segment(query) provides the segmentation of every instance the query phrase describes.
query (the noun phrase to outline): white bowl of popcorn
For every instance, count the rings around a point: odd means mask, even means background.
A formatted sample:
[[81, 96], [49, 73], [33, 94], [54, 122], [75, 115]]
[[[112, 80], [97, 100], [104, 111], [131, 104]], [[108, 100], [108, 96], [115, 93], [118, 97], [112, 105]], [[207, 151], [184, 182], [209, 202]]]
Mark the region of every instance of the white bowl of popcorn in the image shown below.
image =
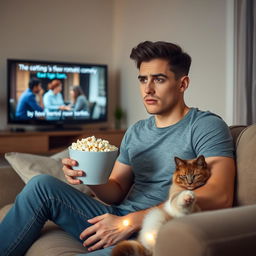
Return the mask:
[[77, 177], [79, 179], [85, 184], [90, 185], [94, 185], [107, 183], [116, 159], [118, 154], [118, 148], [111, 144], [106, 140], [94, 138], [96, 137], [94, 136], [75, 141], [69, 148], [69, 154], [70, 158], [77, 161], [78, 165], [73, 167], [74, 170], [81, 170], [85, 172], [85, 176]]

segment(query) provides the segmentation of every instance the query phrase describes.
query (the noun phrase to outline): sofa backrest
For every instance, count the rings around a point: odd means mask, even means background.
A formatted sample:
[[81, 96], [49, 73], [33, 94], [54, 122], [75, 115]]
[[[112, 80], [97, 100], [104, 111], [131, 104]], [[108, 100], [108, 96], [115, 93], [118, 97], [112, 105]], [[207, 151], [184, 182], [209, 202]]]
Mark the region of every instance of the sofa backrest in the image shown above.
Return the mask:
[[236, 126], [230, 127], [231, 132], [233, 137], [236, 148], [236, 164], [237, 170], [235, 190], [234, 201], [234, 206], [240, 206], [247, 205], [256, 204], [256, 124], [247, 127], [243, 126]]

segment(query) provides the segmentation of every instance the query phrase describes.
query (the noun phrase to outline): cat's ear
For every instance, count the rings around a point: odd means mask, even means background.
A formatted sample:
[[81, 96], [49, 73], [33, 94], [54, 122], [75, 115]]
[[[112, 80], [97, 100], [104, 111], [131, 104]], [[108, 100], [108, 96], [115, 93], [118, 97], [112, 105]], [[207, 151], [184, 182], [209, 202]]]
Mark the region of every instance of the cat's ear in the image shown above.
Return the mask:
[[197, 156], [196, 163], [197, 165], [202, 168], [206, 168], [207, 166], [205, 159], [206, 158], [202, 155], [201, 154], [198, 158]]
[[177, 167], [183, 166], [187, 164], [186, 163], [184, 160], [177, 157], [174, 157], [175, 162]]

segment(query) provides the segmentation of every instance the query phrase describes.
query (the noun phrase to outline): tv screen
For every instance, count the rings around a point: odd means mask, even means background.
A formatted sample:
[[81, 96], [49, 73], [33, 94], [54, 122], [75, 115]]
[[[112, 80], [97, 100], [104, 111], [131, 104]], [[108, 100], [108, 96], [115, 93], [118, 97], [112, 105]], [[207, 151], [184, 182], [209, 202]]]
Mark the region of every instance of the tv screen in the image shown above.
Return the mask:
[[7, 59], [8, 81], [8, 124], [26, 124], [39, 125], [50, 124], [48, 125], [79, 124], [103, 121], [107, 121], [107, 74], [107, 65], [60, 62], [44, 61]]

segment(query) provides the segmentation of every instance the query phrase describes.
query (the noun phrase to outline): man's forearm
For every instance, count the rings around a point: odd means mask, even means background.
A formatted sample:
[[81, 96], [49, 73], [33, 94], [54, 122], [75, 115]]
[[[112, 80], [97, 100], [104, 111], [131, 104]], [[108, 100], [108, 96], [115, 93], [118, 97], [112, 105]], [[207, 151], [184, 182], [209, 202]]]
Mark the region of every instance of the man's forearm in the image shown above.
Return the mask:
[[125, 196], [125, 192], [124, 192], [119, 184], [113, 180], [109, 179], [108, 183], [99, 185], [88, 185], [88, 186], [93, 192], [97, 197], [105, 203], [110, 204], [118, 204], [123, 200]]

